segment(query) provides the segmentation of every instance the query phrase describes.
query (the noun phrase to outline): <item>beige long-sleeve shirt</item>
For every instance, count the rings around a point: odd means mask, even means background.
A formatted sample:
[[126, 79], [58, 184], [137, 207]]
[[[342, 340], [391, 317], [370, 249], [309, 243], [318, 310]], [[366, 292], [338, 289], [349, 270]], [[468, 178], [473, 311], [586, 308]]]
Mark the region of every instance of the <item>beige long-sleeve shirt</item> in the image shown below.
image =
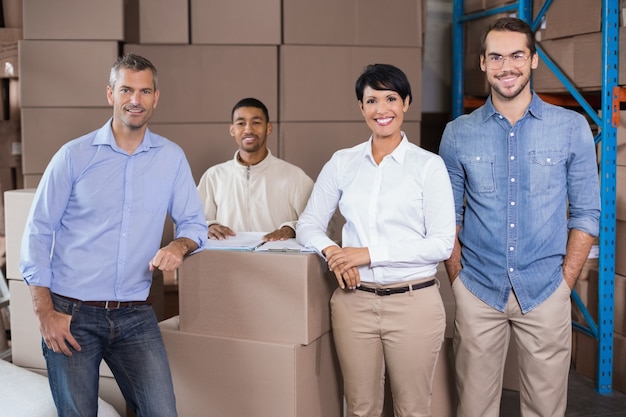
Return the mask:
[[285, 226], [289, 226], [295, 229], [299, 215], [304, 210], [313, 187], [313, 180], [300, 168], [273, 156], [268, 149], [268, 154], [264, 160], [254, 166], [244, 166], [238, 162], [236, 152], [233, 159], [216, 165], [208, 169], [200, 179], [198, 187], [208, 225], [217, 223], [229, 227], [236, 232], [271, 232]]

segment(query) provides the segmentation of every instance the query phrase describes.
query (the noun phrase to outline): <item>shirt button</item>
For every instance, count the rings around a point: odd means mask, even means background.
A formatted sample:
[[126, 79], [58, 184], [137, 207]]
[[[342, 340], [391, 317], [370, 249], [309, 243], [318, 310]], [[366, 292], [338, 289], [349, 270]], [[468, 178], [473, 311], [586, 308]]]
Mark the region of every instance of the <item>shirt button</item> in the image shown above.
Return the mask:
[[516, 136], [515, 135], [515, 133], [511, 132], [510, 135], [512, 137]]
[[513, 160], [515, 159], [515, 156], [511, 156], [510, 159]]
[[510, 225], [510, 228], [514, 228], [515, 226], [514, 222], [513, 224], [512, 222]]
[[511, 246], [509, 249], [510, 251], [514, 251], [514, 247]]
[[514, 268], [509, 268], [509, 271], [512, 272], [514, 271]]
[[548, 163], [551, 162], [551, 158], [547, 158], [546, 160]]
[[516, 181], [515, 178], [511, 178], [511, 182], [515, 182]]
[[509, 204], [511, 204], [511, 206], [515, 206], [516, 203], [513, 201]]

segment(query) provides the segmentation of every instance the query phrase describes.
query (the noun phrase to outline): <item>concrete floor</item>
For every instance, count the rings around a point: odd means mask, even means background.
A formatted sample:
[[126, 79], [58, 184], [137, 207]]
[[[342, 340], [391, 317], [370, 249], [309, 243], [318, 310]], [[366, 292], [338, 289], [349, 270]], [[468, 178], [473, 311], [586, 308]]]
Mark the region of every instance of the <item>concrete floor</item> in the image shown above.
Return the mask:
[[[565, 416], [568, 417], [626, 417], [626, 394], [615, 390], [609, 394], [599, 394], [596, 390], [594, 381], [572, 370], [570, 374], [568, 392], [568, 405]], [[520, 417], [519, 404], [519, 393], [515, 391], [504, 390], [501, 403], [501, 417]]]

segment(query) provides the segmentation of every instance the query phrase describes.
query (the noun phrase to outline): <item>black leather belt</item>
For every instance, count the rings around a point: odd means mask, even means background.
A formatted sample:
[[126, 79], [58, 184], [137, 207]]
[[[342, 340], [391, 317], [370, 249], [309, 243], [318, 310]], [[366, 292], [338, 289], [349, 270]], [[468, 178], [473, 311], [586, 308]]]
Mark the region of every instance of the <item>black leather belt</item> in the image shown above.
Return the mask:
[[84, 301], [69, 297], [56, 294], [58, 296], [62, 298], [71, 302], [78, 303], [89, 306], [105, 308], [106, 309], [116, 309], [129, 307], [141, 305], [149, 305], [152, 303], [148, 300], [142, 301]]
[[385, 296], [395, 294], [399, 294], [404, 293], [410, 290], [416, 290], [424, 288], [429, 287], [435, 284], [435, 279], [432, 280], [415, 284], [411, 286], [400, 287], [394, 288], [374, 288], [361, 286], [357, 287], [357, 290], [373, 293], [379, 296]]

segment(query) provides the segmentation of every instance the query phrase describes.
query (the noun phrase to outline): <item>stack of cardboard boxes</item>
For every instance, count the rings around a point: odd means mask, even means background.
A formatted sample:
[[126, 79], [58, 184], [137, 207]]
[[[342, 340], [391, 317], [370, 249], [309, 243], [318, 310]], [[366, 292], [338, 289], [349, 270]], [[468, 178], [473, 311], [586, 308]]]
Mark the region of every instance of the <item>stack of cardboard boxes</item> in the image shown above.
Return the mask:
[[263, 417], [340, 417], [342, 413], [342, 384], [330, 330], [329, 300], [337, 281], [326, 272], [322, 259], [315, 254], [265, 253], [208, 250], [189, 256], [178, 272], [180, 283], [180, 315], [160, 323], [172, 371], [179, 415], [191, 416], [221, 415], [225, 416], [252, 415]]
[[[602, 0], [555, 0], [547, 11], [543, 22], [537, 33], [537, 37], [545, 51], [575, 86], [581, 91], [597, 91], [601, 89], [602, 83]], [[566, 92], [565, 88], [541, 59], [539, 67], [533, 74], [533, 88], [540, 92]], [[620, 29], [619, 38], [620, 49], [619, 60], [620, 68], [626, 67], [626, 31]], [[543, 4], [545, 0], [534, 0], [533, 10], [538, 11]], [[626, 72], [620, 70], [619, 84], [626, 84]]]
[[284, 0], [246, 0], [211, 2], [199, 0], [91, 0], [87, 2], [75, 0], [32, 0], [24, 4], [24, 39], [19, 46], [22, 105], [25, 187], [35, 187], [52, 154], [65, 142], [101, 126], [113, 114], [106, 101], [105, 90], [110, 66], [119, 53], [132, 51], [150, 58], [158, 69], [161, 98], [150, 129], [177, 142], [186, 151], [196, 181], [208, 167], [233, 157], [236, 145], [228, 133], [231, 108], [239, 99], [250, 96], [259, 98], [267, 105], [275, 128], [267, 143], [274, 154], [301, 167], [314, 179], [335, 150], [367, 140], [370, 133], [362, 119], [354, 92], [354, 82], [367, 64], [381, 62], [394, 64], [405, 71], [411, 83], [414, 101], [405, 118], [405, 129], [411, 141], [420, 144], [423, 17], [424, 3], [418, 0], [402, 0], [394, 3], [393, 12], [386, 12], [373, 0], [332, 1]]

